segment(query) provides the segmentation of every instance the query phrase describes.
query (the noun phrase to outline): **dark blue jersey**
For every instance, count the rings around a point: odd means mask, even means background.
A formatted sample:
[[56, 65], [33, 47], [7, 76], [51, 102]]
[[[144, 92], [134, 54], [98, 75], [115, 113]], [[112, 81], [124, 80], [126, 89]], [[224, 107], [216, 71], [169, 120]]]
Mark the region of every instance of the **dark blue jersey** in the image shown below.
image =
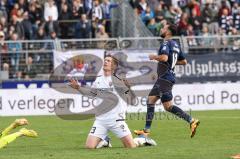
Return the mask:
[[164, 41], [160, 46], [158, 53], [158, 55], [163, 55], [163, 54], [168, 56], [168, 61], [166, 62], [160, 62], [158, 63], [158, 67], [157, 72], [158, 70], [158, 76], [161, 78], [165, 79], [174, 83], [175, 83], [175, 76], [174, 69], [176, 64], [178, 60], [184, 60], [185, 58], [184, 54], [183, 54], [179, 45], [176, 41], [172, 40], [166, 40], [168, 41]]

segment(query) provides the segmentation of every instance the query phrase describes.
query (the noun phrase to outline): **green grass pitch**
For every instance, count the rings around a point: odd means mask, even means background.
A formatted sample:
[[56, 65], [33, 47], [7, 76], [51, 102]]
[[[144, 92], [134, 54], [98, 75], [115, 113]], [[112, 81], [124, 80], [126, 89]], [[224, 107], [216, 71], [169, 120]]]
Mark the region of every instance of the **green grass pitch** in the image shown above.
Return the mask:
[[[170, 118], [168, 120], [167, 118], [153, 121], [151, 137], [159, 144], [155, 147], [144, 147], [133, 149], [128, 149], [122, 148], [122, 144], [117, 138], [110, 134], [112, 141], [113, 148], [90, 150], [84, 149], [85, 140], [94, 120], [76, 121], [66, 121], [53, 116], [46, 116], [26, 117], [30, 122], [28, 128], [36, 130], [39, 134], [39, 138], [29, 138], [23, 137], [8, 145], [8, 147], [0, 150], [0, 159], [82, 159], [144, 159], [142, 158], [156, 159], [226, 159], [235, 154], [240, 153], [240, 110], [233, 110], [229, 111], [225, 110], [223, 111], [200, 111], [192, 112], [192, 115], [200, 119], [201, 123], [196, 136], [192, 139], [190, 138], [189, 125], [183, 121]], [[128, 120], [127, 122], [131, 130], [142, 128], [144, 125], [144, 120], [134, 118], [136, 119]], [[17, 117], [0, 117], [0, 127], [1, 129], [5, 127]]]

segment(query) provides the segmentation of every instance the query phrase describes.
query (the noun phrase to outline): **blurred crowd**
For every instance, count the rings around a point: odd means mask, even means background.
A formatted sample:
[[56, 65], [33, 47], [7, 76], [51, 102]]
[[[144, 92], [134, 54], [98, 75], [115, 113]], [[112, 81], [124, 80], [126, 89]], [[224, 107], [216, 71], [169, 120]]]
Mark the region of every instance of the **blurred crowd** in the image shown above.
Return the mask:
[[[225, 35], [232, 36], [239, 35], [240, 27], [240, 0], [131, 0], [130, 2], [132, 6], [140, 17], [147, 28], [151, 31], [154, 36], [160, 36], [160, 31], [163, 26], [167, 21], [172, 23], [176, 25], [177, 32], [177, 36], [186, 36], [187, 42], [190, 47], [194, 46], [211, 47], [215, 45], [223, 45], [229, 51], [236, 51], [240, 49], [240, 37], [228, 38], [224, 38]], [[210, 37], [216, 35], [220, 35], [222, 36], [212, 39]], [[229, 45], [233, 46], [232, 49], [228, 48]], [[197, 38], [194, 36], [199, 36]]]
[[[167, 21], [176, 24], [178, 36], [187, 36], [187, 42], [189, 46], [205, 46], [216, 45], [216, 41], [208, 39], [212, 35], [239, 35], [240, 27], [240, 0], [120, 0], [116, 1], [110, 0], [0, 0], [0, 70], [6, 70], [10, 72], [10, 78], [34, 78], [39, 73], [46, 73], [52, 70], [53, 63], [52, 55], [37, 53], [31, 55], [19, 54], [23, 48], [23, 43], [17, 42], [20, 40], [45, 40], [68, 39], [77, 38], [75, 39], [96, 38], [107, 38], [111, 37], [111, 10], [120, 6], [122, 2], [128, 2], [133, 8], [135, 12], [146, 26], [150, 30], [154, 36], [160, 36], [160, 30]], [[218, 45], [228, 46], [231, 42], [232, 50], [240, 50], [240, 38], [227, 38], [220, 37]], [[41, 51], [46, 49], [51, 50], [52, 47], [45, 43], [41, 43], [37, 48]], [[193, 36], [200, 36], [205, 38], [198, 39]], [[5, 40], [11, 40], [8, 44], [4, 43]], [[47, 68], [42, 66], [43, 62]]]
[[[23, 40], [38, 40], [58, 38], [64, 39], [71, 38], [83, 38], [108, 37], [110, 33], [110, 10], [113, 8], [118, 6], [118, 4], [109, 2], [109, 0], [103, 0], [101, 1], [97, 0], [91, 1], [93, 0], [1, 0], [0, 7], [0, 35], [4, 37], [5, 40], [12, 40], [12, 36], [15, 32], [17, 34], [17, 38]], [[56, 34], [56, 37], [53, 37], [52, 34]]]
[[167, 21], [176, 24], [178, 31], [178, 35], [186, 36], [197, 35], [204, 36], [207, 34], [215, 35], [216, 34], [220, 34], [233, 35], [237, 34], [240, 29], [240, 0], [141, 0], [137, 1], [132, 0], [131, 2], [132, 6], [136, 9], [136, 11], [140, 16], [142, 20], [154, 35], [159, 35], [160, 30], [163, 24]]
[[[39, 73], [49, 73], [52, 69], [53, 64], [52, 53], [41, 53], [45, 50], [52, 50], [53, 48], [50, 43], [45, 42], [41, 42], [27, 46], [19, 41], [26, 40], [46, 40], [69, 39], [74, 38], [78, 39], [91, 38], [108, 38], [111, 34], [110, 29], [111, 25], [110, 21], [111, 15], [111, 9], [117, 7], [118, 3], [113, 3], [108, 0], [30, 0], [0, 0], [0, 70], [11, 72], [8, 77], [16, 79], [23, 79], [34, 78]], [[29, 49], [34, 48], [40, 51], [38, 53], [30, 54], [26, 54], [23, 50]], [[5, 43], [6, 40], [12, 41], [9, 43]]]
[[[118, 3], [115, 3], [109, 0], [1, 0], [0, 7], [0, 39], [13, 40], [15, 35], [17, 39], [25, 40], [37, 40], [61, 38], [61, 39], [76, 38], [107, 38], [111, 36], [111, 25], [110, 21], [111, 17], [111, 9], [116, 8], [123, 0]], [[129, 2], [145, 24], [153, 34], [155, 36], [159, 36], [160, 30], [166, 20], [176, 24], [179, 35], [187, 36], [198, 35], [204, 36], [217, 34], [224, 35], [233, 35], [238, 34], [240, 27], [240, 0], [129, 0]]]

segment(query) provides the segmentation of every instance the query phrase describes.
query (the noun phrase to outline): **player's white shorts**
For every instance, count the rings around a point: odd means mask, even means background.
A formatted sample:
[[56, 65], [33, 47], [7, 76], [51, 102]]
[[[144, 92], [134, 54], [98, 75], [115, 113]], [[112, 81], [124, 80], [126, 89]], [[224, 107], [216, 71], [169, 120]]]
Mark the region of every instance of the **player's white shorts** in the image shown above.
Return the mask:
[[106, 137], [109, 131], [110, 131], [115, 134], [118, 138], [121, 138], [126, 136], [130, 134], [131, 134], [131, 132], [128, 127], [128, 126], [125, 121], [105, 121], [95, 120], [94, 124], [93, 124], [92, 128], [89, 133], [89, 135], [95, 136], [104, 140]]

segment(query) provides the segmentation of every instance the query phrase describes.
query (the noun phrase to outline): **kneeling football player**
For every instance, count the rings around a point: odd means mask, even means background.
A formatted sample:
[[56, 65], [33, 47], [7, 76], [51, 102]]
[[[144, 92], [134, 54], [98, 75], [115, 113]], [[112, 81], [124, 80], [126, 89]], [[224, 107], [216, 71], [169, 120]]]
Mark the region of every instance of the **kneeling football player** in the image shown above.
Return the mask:
[[[115, 71], [118, 65], [118, 61], [112, 56], [106, 56], [104, 59], [103, 71], [103, 75], [97, 77], [89, 91], [87, 91], [86, 87], [81, 87], [77, 80], [73, 79], [70, 79], [69, 84], [72, 88], [77, 89], [81, 93], [88, 96], [95, 97], [93, 98], [99, 97], [105, 100], [105, 103], [100, 101], [101, 105], [97, 106], [95, 117], [96, 115], [95, 120], [91, 130], [88, 135], [85, 147], [89, 149], [92, 149], [104, 147], [111, 147], [108, 136], [108, 132], [110, 131], [116, 135], [123, 143], [124, 147], [129, 148], [134, 148], [139, 146], [148, 145], [156, 145], [155, 141], [151, 139], [144, 136], [138, 137], [133, 139], [131, 132], [128, 127], [125, 121], [125, 115], [127, 106], [116, 92], [116, 86], [113, 85], [113, 80], [117, 80], [114, 82], [120, 84], [124, 84], [127, 89], [123, 92], [132, 93], [130, 87], [126, 80], [121, 79], [115, 75]], [[108, 93], [103, 93], [105, 89]]]

